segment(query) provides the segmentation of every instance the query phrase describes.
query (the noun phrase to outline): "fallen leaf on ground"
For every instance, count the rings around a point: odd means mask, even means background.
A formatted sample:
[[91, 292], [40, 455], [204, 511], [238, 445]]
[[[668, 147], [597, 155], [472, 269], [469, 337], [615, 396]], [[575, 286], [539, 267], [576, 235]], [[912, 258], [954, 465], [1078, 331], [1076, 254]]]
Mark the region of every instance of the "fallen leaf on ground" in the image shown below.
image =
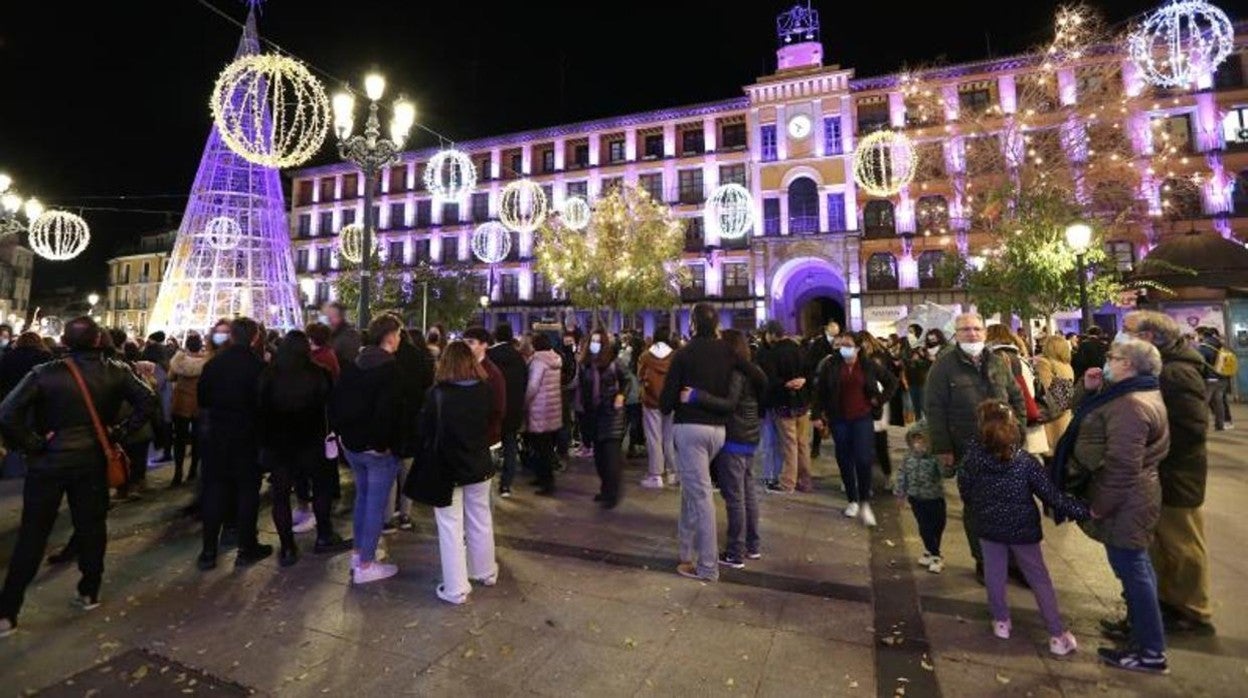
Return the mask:
[[735, 681], [734, 679], [730, 677], [730, 678], [726, 679], [725, 684], [726, 686], [731, 687], [729, 688], [735, 687]]
[[857, 681], [850, 681], [848, 685], [849, 689], [855, 689], [859, 687], [859, 682]]
[[996, 679], [1000, 684], [1005, 685], [1009, 684], [1011, 680], [1010, 678], [999, 673], [998, 672], [995, 676]]
[[636, 649], [636, 641], [631, 638], [625, 638], [623, 644], [628, 649]]
[[134, 671], [131, 675], [131, 679], [136, 682], [144, 679], [148, 674], [151, 666], [144, 664]]
[[928, 671], [933, 671], [934, 667], [932, 663], [928, 660], [928, 658], [925, 654], [921, 660], [921, 664], [922, 668]]
[[473, 657], [476, 653], [475, 649], [469, 647], [462, 655], [465, 659]]
[[896, 543], [892, 540], [890, 539], [885, 539], [884, 542], [888, 547], [893, 548], [891, 547], [896, 547]]

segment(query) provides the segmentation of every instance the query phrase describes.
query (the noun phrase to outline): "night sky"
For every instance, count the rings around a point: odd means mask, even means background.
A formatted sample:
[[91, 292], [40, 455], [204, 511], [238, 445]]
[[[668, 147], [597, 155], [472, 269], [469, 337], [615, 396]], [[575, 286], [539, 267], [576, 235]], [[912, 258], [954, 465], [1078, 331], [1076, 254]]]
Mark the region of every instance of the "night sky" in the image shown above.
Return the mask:
[[[355, 0], [268, 0], [260, 18], [260, 34], [330, 75], [362, 84], [362, 74], [375, 66], [387, 76], [391, 96], [401, 91], [416, 101], [419, 121], [453, 139], [461, 140], [585, 119], [738, 96], [742, 85], [774, 70], [774, 17], [792, 3], [769, 0], [723, 1], [636, 0], [606, 3]], [[128, 213], [83, 210], [92, 228], [91, 246], [78, 260], [66, 263], [35, 262], [35, 294], [67, 283], [104, 289], [105, 259], [141, 234], [176, 227], [210, 126], [207, 98], [217, 75], [235, 52], [241, 30], [194, 0], [74, 2], [3, 0], [0, 17], [0, 170], [11, 175], [23, 193], [74, 212], [83, 207], [124, 208]], [[1056, 1], [901, 3], [835, 3], [825, 0], [813, 4], [821, 12], [826, 62], [854, 68], [860, 77], [945, 58], [949, 63], [1020, 52], [1048, 40]], [[1103, 0], [1094, 4], [1116, 23], [1150, 9], [1152, 1]], [[239, 0], [208, 0], [241, 22], [247, 11]], [[315, 163], [337, 159], [328, 143]], [[437, 143], [422, 132], [413, 143], [419, 148]]]

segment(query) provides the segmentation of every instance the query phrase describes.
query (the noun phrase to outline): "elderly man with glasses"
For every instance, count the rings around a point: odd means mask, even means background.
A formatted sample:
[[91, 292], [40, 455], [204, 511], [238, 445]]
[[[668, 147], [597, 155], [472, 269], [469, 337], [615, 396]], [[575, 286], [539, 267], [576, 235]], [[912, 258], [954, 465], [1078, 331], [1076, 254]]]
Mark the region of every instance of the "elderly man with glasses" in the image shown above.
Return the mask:
[[[985, 349], [986, 331], [983, 317], [976, 313], [963, 313], [955, 319], [955, 346], [940, 355], [930, 369], [925, 387], [924, 406], [929, 428], [932, 449], [947, 472], [951, 472], [964, 455], [969, 441], [977, 432], [976, 408], [985, 399], [997, 399], [1009, 404], [1025, 430], [1025, 405], [1023, 396], [1008, 364], [1003, 358]], [[983, 584], [983, 559], [973, 513], [963, 506], [963, 523], [969, 546], [976, 563], [976, 578]]]

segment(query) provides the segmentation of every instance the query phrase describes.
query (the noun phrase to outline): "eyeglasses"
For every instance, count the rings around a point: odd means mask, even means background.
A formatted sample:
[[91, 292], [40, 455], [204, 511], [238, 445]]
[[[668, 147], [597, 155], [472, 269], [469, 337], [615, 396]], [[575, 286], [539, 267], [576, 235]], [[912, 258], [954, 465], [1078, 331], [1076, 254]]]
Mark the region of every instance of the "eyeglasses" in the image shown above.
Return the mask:
[[966, 326], [962, 327], [957, 327], [956, 330], [958, 332], [983, 332], [985, 331], [983, 327], [973, 326]]

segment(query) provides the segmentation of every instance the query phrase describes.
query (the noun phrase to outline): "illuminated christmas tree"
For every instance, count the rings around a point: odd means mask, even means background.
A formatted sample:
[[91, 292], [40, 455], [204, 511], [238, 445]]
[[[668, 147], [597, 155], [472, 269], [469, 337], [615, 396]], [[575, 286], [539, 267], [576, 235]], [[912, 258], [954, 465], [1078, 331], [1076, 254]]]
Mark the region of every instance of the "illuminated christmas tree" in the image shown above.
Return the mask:
[[[302, 318], [279, 170], [250, 163], [226, 146], [215, 127], [210, 133], [178, 232], [172, 255], [147, 327], [149, 333], [159, 329], [180, 337], [189, 331], [205, 331], [220, 318], [248, 316], [273, 328], [299, 327]], [[253, 5], [235, 57], [259, 54], [260, 48]]]

